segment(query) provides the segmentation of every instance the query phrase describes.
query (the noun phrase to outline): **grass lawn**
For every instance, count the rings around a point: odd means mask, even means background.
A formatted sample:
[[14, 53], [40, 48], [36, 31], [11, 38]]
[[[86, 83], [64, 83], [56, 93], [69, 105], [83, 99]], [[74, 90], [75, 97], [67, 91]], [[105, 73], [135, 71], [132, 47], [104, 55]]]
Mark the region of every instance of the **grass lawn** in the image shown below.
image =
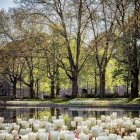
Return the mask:
[[140, 105], [140, 98], [131, 99], [127, 98], [105, 98], [101, 99], [97, 98], [77, 98], [73, 99], [61, 98], [57, 98], [53, 99], [27, 99], [21, 100], [5, 101], [7, 102], [0, 101], [1, 106], [2, 104], [15, 105], [41, 105], [43, 106], [52, 104], [55, 105], [64, 105], [81, 106], [108, 106], [117, 105], [115, 106], [120, 105]]

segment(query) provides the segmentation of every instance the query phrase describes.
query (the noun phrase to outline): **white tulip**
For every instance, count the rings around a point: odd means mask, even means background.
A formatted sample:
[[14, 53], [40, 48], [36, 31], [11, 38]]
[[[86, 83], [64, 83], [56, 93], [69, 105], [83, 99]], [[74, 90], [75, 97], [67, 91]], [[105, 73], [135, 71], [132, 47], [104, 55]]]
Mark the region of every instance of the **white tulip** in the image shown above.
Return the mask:
[[6, 129], [9, 133], [10, 132], [12, 128], [10, 127], [5, 127], [5, 131]]
[[17, 123], [20, 124], [21, 124], [22, 120], [21, 118], [17, 118]]
[[101, 133], [103, 128], [99, 126], [93, 126], [95, 127], [91, 127], [91, 132], [94, 137], [98, 137], [100, 133]]
[[59, 119], [63, 119], [63, 116], [61, 115], [60, 114]]
[[71, 126], [75, 128], [76, 126], [76, 122], [75, 121], [71, 121]]
[[77, 126], [77, 131], [80, 133], [82, 130], [82, 126], [80, 125], [81, 126]]
[[44, 116], [43, 119], [44, 121], [48, 121], [48, 116]]
[[87, 126], [85, 125], [86, 126], [82, 126], [82, 131], [85, 133], [87, 133], [89, 130]]
[[0, 133], [0, 140], [4, 140], [6, 135], [6, 133]]
[[28, 134], [26, 135], [21, 135], [21, 140], [29, 140], [29, 138]]
[[84, 119], [81, 117], [75, 117], [74, 120], [75, 122], [79, 123]]
[[123, 138], [122, 137], [118, 135], [117, 138], [117, 140], [123, 140]]
[[40, 128], [39, 127], [38, 132], [46, 132], [46, 129], [42, 128]]
[[96, 118], [91, 118], [87, 119], [90, 120], [92, 124], [92, 125], [96, 125]]
[[63, 140], [64, 140], [66, 131], [60, 131], [59, 134], [60, 139]]
[[97, 140], [109, 140], [108, 136], [99, 136], [98, 135]]
[[87, 125], [87, 122], [85, 121], [81, 121], [81, 125]]
[[118, 120], [117, 118], [117, 123], [120, 128], [123, 124], [123, 119], [119, 118]]
[[139, 137], [140, 137], [140, 128], [136, 128], [136, 132]]
[[107, 136], [107, 133], [105, 132], [101, 132], [99, 136]]
[[130, 129], [134, 131], [136, 130], [136, 125], [131, 125], [131, 128]]
[[106, 116], [105, 122], [108, 123], [111, 121], [111, 117], [110, 116]]
[[106, 128], [107, 123], [106, 125], [106, 123], [102, 123], [101, 126], [101, 127]]
[[126, 140], [138, 140], [132, 136], [124, 136], [123, 139]]
[[117, 135], [115, 134], [109, 134], [108, 138], [109, 136], [109, 140], [116, 140], [117, 139]]
[[50, 139], [53, 140], [59, 140], [59, 132], [57, 131], [51, 131], [50, 134]]
[[113, 113], [111, 116], [112, 119], [116, 119], [117, 118], [117, 114], [118, 113], [114, 112]]
[[84, 133], [80, 133], [79, 135], [79, 139], [82, 140], [89, 140], [89, 135], [87, 135]]
[[51, 120], [52, 118], [52, 123], [55, 119], [56, 121], [56, 116], [52, 116]]
[[20, 123], [22, 127], [24, 127], [26, 122], [27, 121], [23, 121], [23, 119]]
[[86, 122], [88, 126], [91, 126], [92, 123], [91, 120], [87, 120]]
[[54, 123], [56, 127], [62, 127], [63, 123], [64, 125], [64, 120], [60, 119], [56, 120], [54, 120]]
[[74, 140], [74, 136], [75, 138], [74, 133], [68, 132], [70, 133], [66, 133], [65, 136], [65, 140]]
[[102, 121], [101, 120], [97, 120], [97, 125], [101, 125], [102, 123]]
[[15, 137], [16, 136], [18, 135], [18, 131], [17, 130], [13, 130], [12, 133]]
[[0, 130], [1, 133], [9, 133], [9, 131], [7, 130]]
[[26, 134], [26, 129], [20, 129], [20, 130], [19, 134], [24, 135]]
[[140, 128], [140, 121], [138, 120], [136, 120], [135, 123], [137, 128]]
[[113, 122], [112, 124], [112, 128], [115, 129], [117, 128], [117, 123]]
[[32, 128], [26, 128], [25, 131], [26, 134], [30, 134], [28, 133], [32, 132]]
[[40, 127], [40, 123], [33, 123], [33, 127], [36, 132]]
[[129, 129], [131, 129], [131, 125], [134, 124], [130, 121], [125, 121], [127, 122], [123, 122], [123, 127]]
[[30, 132], [28, 135], [29, 136], [29, 140], [36, 140], [37, 138], [37, 133]]
[[135, 132], [131, 133], [130, 136], [132, 136], [137, 137], [137, 133]]
[[103, 130], [105, 131], [108, 136], [109, 134], [109, 130], [107, 129]]
[[107, 123], [106, 126], [107, 129], [110, 130], [112, 129], [112, 123]]
[[48, 133], [42, 132], [41, 131], [38, 135], [39, 140], [48, 140]]
[[53, 126], [53, 124], [49, 123], [48, 123], [45, 128], [47, 130], [45, 131], [49, 131], [53, 129], [54, 129]]
[[14, 130], [19, 130], [20, 126], [16, 124], [13, 125]]
[[36, 120], [32, 118], [28, 120], [29, 124], [34, 124], [32, 123]]
[[67, 126], [66, 125], [62, 125], [62, 130], [67, 130]]
[[14, 135], [10, 134], [6, 134], [5, 136], [5, 140], [14, 140]]
[[105, 115], [101, 115], [101, 119], [100, 117], [101, 121], [105, 121], [106, 117]]

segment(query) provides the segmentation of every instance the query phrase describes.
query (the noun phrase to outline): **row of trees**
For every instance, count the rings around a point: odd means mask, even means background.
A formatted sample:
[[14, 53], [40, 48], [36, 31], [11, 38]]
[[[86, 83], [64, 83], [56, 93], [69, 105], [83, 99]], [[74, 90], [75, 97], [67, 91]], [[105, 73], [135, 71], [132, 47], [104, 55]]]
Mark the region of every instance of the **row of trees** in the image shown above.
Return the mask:
[[51, 97], [53, 98], [58, 94], [62, 84], [63, 75], [67, 76], [72, 86], [72, 95], [74, 98], [78, 96], [78, 84], [79, 78], [83, 75], [88, 78], [88, 69], [92, 69], [91, 73], [94, 78], [94, 82], [95, 94], [97, 91], [97, 87], [99, 86], [101, 98], [105, 96], [105, 89], [107, 81], [106, 78], [107, 69], [112, 60], [115, 64], [112, 66], [115, 67], [113, 76], [115, 80], [117, 76], [125, 76], [128, 84], [131, 83], [131, 92], [134, 97], [138, 97], [139, 81], [140, 55], [140, 47], [139, 43], [140, 35], [139, 33], [140, 29], [140, 4], [139, 0], [133, 0], [129, 1], [125, 0], [96, 0], [98, 1], [90, 0], [34, 0], [36, 1], [28, 0], [17, 0], [17, 8], [10, 9], [8, 13], [1, 11], [0, 14], [1, 21], [0, 22], [1, 48], [0, 50], [1, 56], [0, 70], [2, 75], [13, 83], [13, 94], [16, 95], [17, 83], [20, 81], [30, 88], [30, 98], [35, 98], [35, 93], [34, 86], [36, 85], [38, 95], [39, 81], [43, 81], [45, 76], [48, 79], [51, 86]]

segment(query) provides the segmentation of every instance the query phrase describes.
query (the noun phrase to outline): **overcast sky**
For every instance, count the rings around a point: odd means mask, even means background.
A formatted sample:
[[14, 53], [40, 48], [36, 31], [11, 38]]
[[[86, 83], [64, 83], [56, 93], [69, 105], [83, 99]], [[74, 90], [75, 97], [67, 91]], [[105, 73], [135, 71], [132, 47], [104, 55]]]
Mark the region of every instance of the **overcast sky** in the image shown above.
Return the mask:
[[14, 1], [15, 0], [0, 0], [0, 11], [2, 9], [6, 9], [4, 10], [8, 11], [9, 7], [14, 7], [15, 6]]

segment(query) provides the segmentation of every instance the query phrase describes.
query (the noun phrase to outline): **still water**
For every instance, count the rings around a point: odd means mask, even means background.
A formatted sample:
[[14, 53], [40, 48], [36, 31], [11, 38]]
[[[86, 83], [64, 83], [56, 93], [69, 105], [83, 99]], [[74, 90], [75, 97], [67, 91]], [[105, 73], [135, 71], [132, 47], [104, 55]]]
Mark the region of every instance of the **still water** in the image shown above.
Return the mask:
[[58, 108], [46, 107], [33, 108], [17, 107], [2, 107], [1, 105], [0, 110], [0, 117], [4, 117], [4, 122], [9, 123], [16, 122], [16, 118], [23, 118], [23, 120], [27, 120], [30, 118], [41, 119], [42, 117], [47, 115], [59, 117], [57, 116], [62, 115], [68, 115], [69, 118], [72, 118], [78, 116], [85, 117], [83, 118], [93, 117], [97, 118], [101, 116], [102, 115], [109, 115], [113, 113], [111, 112], [117, 112], [118, 116], [121, 117], [125, 116], [130, 118], [139, 117], [140, 111], [140, 109], [130, 109], [112, 108], [84, 108], [68, 107], [66, 108], [62, 107]]

